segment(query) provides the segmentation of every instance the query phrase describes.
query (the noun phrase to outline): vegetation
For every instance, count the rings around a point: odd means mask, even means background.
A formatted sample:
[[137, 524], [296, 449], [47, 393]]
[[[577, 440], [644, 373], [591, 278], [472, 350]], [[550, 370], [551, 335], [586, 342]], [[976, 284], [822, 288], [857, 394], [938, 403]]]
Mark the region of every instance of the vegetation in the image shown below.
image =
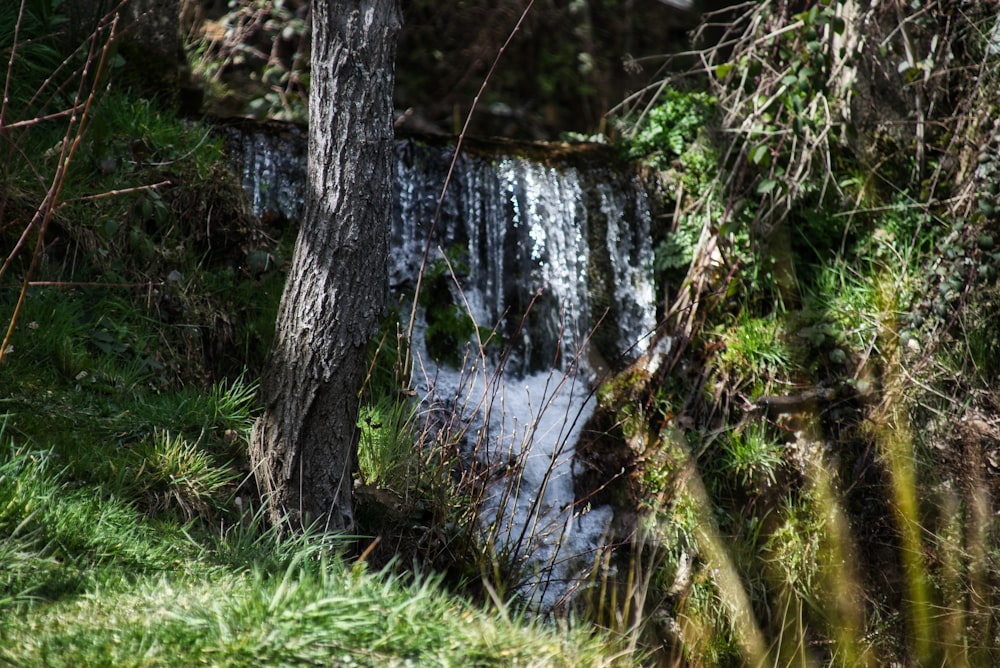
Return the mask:
[[[247, 214], [242, 194], [225, 161], [221, 136], [114, 86], [110, 67], [117, 24], [110, 14], [85, 50], [68, 52], [58, 39], [59, 17], [45, 0], [33, 0], [3, 21], [0, 49], [11, 61], [12, 96], [0, 114], [0, 144], [7, 155], [0, 190], [3, 247], [7, 250], [0, 304], [9, 329], [0, 370], [3, 408], [0, 463], [0, 663], [15, 665], [299, 665], [320, 662], [353, 665], [456, 665], [505, 663], [521, 665], [606, 665], [619, 652], [616, 645], [579, 623], [544, 624], [519, 612], [486, 585], [475, 598], [455, 596], [455, 580], [423, 570], [411, 572], [406, 554], [377, 553], [378, 542], [320, 535], [281, 536], [264, 521], [248, 482], [247, 441], [255, 415], [256, 381], [270, 337], [293, 231], [281, 220], [259, 221]], [[438, 511], [453, 503], [449, 459], [414, 457], [409, 414], [400, 398], [387, 392], [363, 410], [362, 489], [413, 488]], [[398, 371], [373, 368], [372, 388], [388, 387]], [[391, 520], [376, 509], [374, 516], [384, 526]]]
[[260, 664], [286, 666], [331, 662], [344, 665], [491, 663], [497, 658], [520, 665], [596, 665], [605, 653], [597, 640], [580, 629], [550, 627], [499, 612], [487, 612], [446, 593], [436, 578], [369, 571], [361, 561], [351, 565], [338, 557], [339, 547], [320, 536], [307, 534], [284, 540], [262, 527], [258, 517], [212, 530], [206, 524], [182, 522], [177, 515], [153, 521], [143, 516], [137, 501], [108, 494], [96, 497], [94, 485], [79, 486], [58, 470], [58, 453], [20, 447], [7, 435], [0, 470], [0, 497], [3, 501], [0, 581], [3, 607], [1, 659], [12, 665], [82, 665], [151, 666]]
[[[217, 135], [114, 86], [111, 17], [82, 51], [56, 41], [60, 19], [48, 2], [33, 0], [19, 19], [15, 7], [0, 7], [0, 52], [11, 61], [9, 100], [0, 113], [0, 237], [9, 254], [0, 270], [0, 310], [11, 325], [0, 363], [0, 662], [15, 665], [299, 665], [312, 663], [446, 665], [989, 665], [996, 664], [1000, 570], [995, 507], [1000, 473], [997, 208], [997, 159], [994, 17], [940, 3], [901, 3], [897, 14], [830, 0], [797, 12], [786, 3], [762, 2], [727, 24], [727, 33], [617, 108], [621, 150], [641, 165], [658, 210], [655, 266], [662, 288], [661, 345], [597, 389], [599, 438], [618, 452], [601, 492], [636, 511], [636, 529], [604, 554], [568, 619], [533, 619], [517, 606], [517, 569], [475, 535], [475, 507], [490, 471], [467, 467], [457, 455], [457, 424], [441, 429], [416, 412], [402, 388], [407, 344], [392, 318], [374, 347], [360, 420], [359, 521], [377, 540], [279, 534], [266, 526], [248, 483], [246, 442], [255, 414], [255, 380], [267, 349], [292, 234], [283, 221], [257, 221], [246, 212]], [[300, 118], [302, 17], [280, 3], [250, 3], [237, 16], [248, 31], [255, 12], [270, 12], [264, 40], [280, 52], [253, 98], [261, 115]], [[190, 48], [203, 79], [221, 81], [239, 49], [224, 50], [208, 36]], [[476, 331], [463, 310], [449, 301], [435, 323], [460, 341]], [[449, 273], [436, 266], [428, 288], [448, 290]]]
[[[981, 512], [995, 503], [993, 471], [967, 458], [971, 449], [995, 447], [994, 405], [996, 349], [980, 345], [992, 323], [972, 324], [969, 309], [995, 298], [994, 215], [985, 197], [993, 157], [991, 111], [997, 102], [981, 64], [987, 56], [985, 38], [995, 17], [965, 13], [945, 24], [946, 7], [937, 3], [891, 15], [832, 0], [798, 13], [781, 3], [761, 3], [728, 27], [723, 44], [701, 52], [696, 72], [677, 75], [630, 99], [622, 110], [623, 131], [649, 166], [670, 224], [661, 231], [657, 268], [674, 292], [660, 335], [671, 339], [674, 356], [661, 362], [654, 376], [633, 372], [632, 399], [603, 402], [632, 445], [641, 474], [637, 497], [647, 505], [643, 550], [660, 550], [653, 586], [642, 591], [650, 631], [684, 665], [823, 665], [978, 665], [996, 662], [996, 525]], [[694, 115], [710, 112], [712, 121], [699, 127]]]

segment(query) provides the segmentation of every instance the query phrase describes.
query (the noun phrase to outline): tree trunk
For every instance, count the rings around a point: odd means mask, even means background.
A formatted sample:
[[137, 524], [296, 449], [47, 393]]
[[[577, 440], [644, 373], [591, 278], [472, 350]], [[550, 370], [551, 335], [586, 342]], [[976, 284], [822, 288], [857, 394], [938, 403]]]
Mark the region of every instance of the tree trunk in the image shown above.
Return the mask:
[[398, 0], [312, 0], [312, 47], [307, 189], [305, 214], [278, 314], [276, 333], [260, 389], [264, 412], [254, 428], [250, 449], [254, 473], [273, 522], [299, 529], [314, 522], [327, 531], [349, 531], [353, 528], [352, 479], [356, 460], [358, 395], [366, 363], [368, 346], [386, 306], [388, 290], [387, 258], [392, 200], [393, 156], [392, 110], [395, 44], [401, 20]]

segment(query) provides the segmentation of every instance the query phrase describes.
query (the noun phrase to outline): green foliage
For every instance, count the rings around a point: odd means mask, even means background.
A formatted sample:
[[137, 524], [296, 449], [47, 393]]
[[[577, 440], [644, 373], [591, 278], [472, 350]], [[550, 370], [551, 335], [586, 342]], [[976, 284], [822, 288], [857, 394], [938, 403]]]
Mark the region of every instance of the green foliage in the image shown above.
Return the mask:
[[[53, 226], [59, 242], [51, 250], [54, 260], [71, 256], [74, 260], [64, 267], [57, 262], [41, 264], [35, 279], [113, 284], [105, 290], [90, 286], [81, 290], [94, 304], [75, 319], [92, 320], [104, 313], [133, 312], [129, 323], [116, 323], [109, 313], [101, 325], [81, 324], [91, 330], [88, 345], [62, 343], [52, 356], [63, 361], [64, 373], [90, 372], [87, 349], [93, 345], [115, 348], [122, 357], [148, 349], [144, 373], [163, 379], [179, 370], [156, 362], [155, 352], [165, 347], [189, 352], [188, 363], [229, 371], [261, 365], [273, 330], [274, 317], [283, 284], [279, 251], [266, 253], [276, 261], [258, 272], [241, 265], [274, 241], [261, 234], [251, 245], [240, 241], [261, 225], [249, 219], [236, 179], [223, 162], [222, 140], [207, 129], [188, 124], [144, 101], [137, 101], [117, 92], [98, 98], [71, 163]], [[5, 200], [10, 223], [4, 234], [12, 247], [38, 202], [46, 199], [35, 174], [55, 171], [64, 127], [58, 122], [37, 125], [19, 139], [25, 146], [8, 165], [10, 198]], [[153, 340], [134, 342], [129, 339], [152, 322], [182, 322], [189, 327], [160, 326]], [[196, 335], [199, 328], [211, 329], [221, 344], [216, 349], [206, 349]], [[27, 268], [23, 252], [10, 267], [15, 278]], [[148, 283], [149, 291], [137, 291]]]
[[665, 184], [663, 196], [666, 201], [681, 199], [671, 229], [654, 229], [654, 271], [672, 278], [692, 262], [703, 226], [721, 217], [724, 207], [718, 193], [719, 156], [706, 131], [717, 119], [717, 100], [707, 93], [699, 91], [681, 91], [666, 85], [650, 110], [636, 121], [625, 119], [619, 123], [628, 138], [625, 143], [627, 156], [658, 170]]
[[793, 590], [801, 597], [813, 596], [819, 586], [818, 580], [824, 565], [832, 556], [823, 552], [825, 542], [824, 537], [828, 532], [823, 515], [819, 512], [822, 508], [821, 502], [815, 498], [796, 499], [789, 496], [781, 505], [776, 513], [778, 519], [775, 526], [770, 532], [763, 547], [763, 556], [775, 573], [775, 577], [780, 584]]
[[[35, 123], [25, 135], [0, 137], [8, 148], [18, 145], [4, 182], [4, 233], [10, 242], [27, 229], [64, 145], [75, 151], [42, 257], [39, 278], [58, 286], [31, 288], [0, 375], [10, 432], [25, 446], [0, 448], [0, 608], [0, 647], [0, 663], [66, 665], [214, 665], [399, 662], [444, 665], [541, 661], [553, 665], [607, 664], [613, 651], [589, 630], [543, 628], [500, 610], [488, 611], [445, 595], [434, 580], [369, 573], [332, 553], [355, 545], [313, 533], [293, 540], [263, 526], [262, 513], [242, 513], [248, 497], [232, 495], [247, 473], [245, 443], [252, 423], [255, 386], [242, 375], [220, 373], [262, 358], [283, 278], [277, 243], [243, 212], [241, 195], [221, 161], [221, 143], [216, 137], [125, 94], [97, 94], [87, 124], [67, 138], [65, 120]], [[370, 485], [393, 485], [431, 497], [434, 526], [409, 529], [443, 555], [479, 548], [454, 544], [459, 518], [471, 526], [474, 506], [455, 502], [453, 442], [433, 443], [427, 434], [413, 435], [408, 400], [395, 401], [400, 385], [367, 403], [362, 415], [362, 474]], [[467, 341], [477, 330], [454, 310], [432, 318], [441, 335]], [[0, 293], [0, 314], [10, 317], [16, 304], [16, 288]], [[10, 285], [24, 277], [27, 260], [10, 267]]]
[[[18, 16], [22, 2], [4, 2], [0, 8], [0, 62], [4, 63], [0, 71], [0, 86], [7, 86], [8, 106], [6, 121], [25, 119], [35, 112], [30, 106], [33, 98], [46, 79], [59, 65], [63, 58], [58, 41], [58, 35], [67, 18], [57, 13], [59, 3], [51, 0], [27, 0], [24, 4], [24, 9], [19, 28], [18, 42], [15, 46], [15, 31], [18, 27]], [[7, 65], [14, 55], [11, 80], [7, 81]], [[35, 99], [33, 103], [38, 104], [43, 101]]]
[[307, 16], [297, 5], [281, 0], [253, 0], [249, 2], [232, 4], [215, 25], [225, 32], [206, 31], [204, 26], [196, 24], [188, 35], [194, 37], [185, 47], [194, 75], [204, 86], [208, 95], [207, 108], [220, 116], [235, 114], [290, 122], [305, 123], [308, 117], [309, 55], [309, 27]]
[[264, 661], [269, 665], [288, 666], [317, 661], [364, 666], [393, 660], [446, 665], [542, 660], [546, 665], [604, 665], [612, 651], [608, 642], [579, 627], [544, 627], [499, 611], [487, 611], [446, 595], [435, 579], [367, 572], [363, 565], [350, 566], [333, 551], [339, 544], [312, 534], [284, 538], [272, 530], [262, 531], [259, 523], [237, 524], [220, 536], [206, 535], [172, 522], [150, 524], [121, 502], [76, 485], [54, 470], [54, 453], [13, 447], [8, 439], [0, 449], [0, 556], [0, 607], [13, 614], [0, 615], [0, 660], [17, 665], [193, 665], [204, 662], [235, 666]]
[[[319, 660], [365, 664], [394, 660], [447, 665], [543, 660], [548, 665], [587, 665], [603, 663], [613, 651], [588, 629], [541, 627], [505, 612], [490, 612], [445, 594], [435, 580], [370, 573], [330, 553], [347, 545], [314, 534], [286, 537], [264, 526], [261, 513], [241, 517], [233, 512], [230, 496], [237, 474], [228, 459], [239, 455], [250, 425], [255, 386], [239, 376], [204, 389], [163, 387], [148, 376], [131, 384], [111, 384], [99, 393], [84, 381], [93, 374], [105, 381], [112, 370], [134, 361], [151, 321], [128, 310], [125, 300], [92, 317], [86, 294], [46, 289], [27, 303], [28, 322], [48, 323], [24, 330], [7, 365], [1, 366], [9, 428], [32, 445], [18, 448], [5, 439], [0, 459], [0, 606], [17, 614], [0, 615], [0, 660], [17, 664], [84, 665], [167, 665], [188, 664], [239, 665], [264, 659], [272, 666]], [[392, 404], [383, 399], [364, 410], [363, 439], [378, 447], [362, 449], [362, 465], [371, 484], [415, 485], [405, 463], [414, 446], [406, 403]], [[45, 375], [46, 357], [66, 338], [86, 363], [88, 375], [79, 379], [55, 368]], [[430, 473], [448, 476], [451, 466]], [[434, 499], [439, 511], [447, 501]]]
[[432, 358], [458, 368], [463, 365], [468, 351], [467, 346], [479, 332], [484, 342], [489, 338], [488, 331], [478, 326], [457, 294], [458, 288], [452, 275], [453, 269], [457, 274], [467, 273], [467, 268], [463, 272], [463, 264], [459, 258], [461, 248], [450, 252], [448, 260], [440, 259], [430, 263], [424, 271], [424, 286], [417, 301], [425, 312], [426, 329], [424, 335], [428, 352]]
[[133, 487], [132, 495], [143, 499], [143, 506], [152, 514], [174, 512], [187, 520], [210, 517], [211, 511], [222, 509], [237, 478], [236, 472], [219, 466], [209, 454], [200, 448], [198, 442], [191, 443], [180, 436], [173, 436], [167, 431], [155, 430], [150, 440], [143, 439], [131, 450], [133, 463], [124, 469], [123, 487]]
[[764, 386], [774, 379], [787, 376], [792, 366], [792, 355], [784, 338], [784, 325], [781, 319], [775, 316], [760, 318], [752, 317], [744, 313], [737, 321], [720, 329], [719, 334], [723, 348], [717, 357], [720, 373], [733, 378], [734, 386], [739, 387], [745, 382], [753, 386]]
[[[22, 314], [22, 327], [16, 330], [5, 371], [12, 377], [32, 373], [44, 377], [57, 372], [59, 380], [77, 389], [98, 392], [131, 391], [147, 382], [156, 383], [156, 377], [164, 368], [156, 359], [157, 336], [148, 319], [135, 311], [128, 301], [100, 290], [82, 289], [77, 292], [65, 292], [50, 288], [39, 288], [30, 292]], [[14, 304], [9, 291], [0, 298], [0, 314], [9, 316]]]
[[690, 264], [694, 256], [701, 230], [706, 223], [711, 214], [696, 213], [682, 216], [678, 222], [676, 230], [665, 237], [654, 249], [654, 258], [653, 269], [659, 273], [686, 269]]
[[597, 92], [589, 77], [594, 66], [591, 54], [579, 51], [579, 45], [571, 42], [564, 42], [554, 48], [547, 49], [541, 54], [542, 58], [539, 67], [538, 83], [543, 93], [550, 98], [577, 96], [584, 97], [593, 95]]
[[[113, 92], [99, 98], [93, 113], [93, 119], [87, 130], [85, 145], [87, 168], [93, 170], [84, 181], [90, 187], [101, 184], [102, 179], [94, 179], [97, 174], [106, 174], [108, 178], [103, 180], [109, 184], [136, 176], [162, 171], [163, 167], [182, 168], [195, 179], [208, 179], [222, 156], [222, 140], [207, 128], [182, 122], [173, 115], [159, 108], [152, 101], [132, 98], [127, 93]], [[133, 203], [146, 219], [166, 215], [155, 209], [166, 205], [154, 199], [160, 193], [150, 191]]]
[[721, 461], [717, 462], [724, 475], [729, 476], [745, 488], [758, 493], [775, 484], [778, 470], [784, 465], [783, 446], [757, 425], [752, 425], [742, 431], [730, 434], [724, 441], [721, 447]]
[[360, 477], [364, 484], [400, 490], [409, 488], [420, 464], [419, 455], [416, 451], [416, 437], [411, 426], [413, 407], [402, 399], [394, 401], [388, 397], [381, 397], [375, 405], [363, 405], [359, 411], [358, 424], [360, 431], [358, 450], [358, 463]]
[[747, 139], [751, 142], [745, 156], [751, 165], [760, 169], [767, 177], [757, 183], [757, 194], [770, 195], [789, 186], [784, 180], [791, 160], [799, 159], [792, 152], [795, 142], [784, 141], [785, 129], [809, 137], [828, 132], [831, 121], [828, 107], [822, 102], [835, 84], [830, 75], [833, 64], [839, 55], [832, 52], [833, 35], [843, 35], [846, 25], [837, 10], [838, 1], [818, 3], [791, 18], [800, 28], [770, 38], [764, 43], [768, 48], [758, 51], [748, 49], [737, 62], [724, 63], [716, 68], [715, 76], [726, 85], [741, 88], [746, 95], [744, 102], [750, 123], [747, 127]]
[[139, 572], [169, 567], [178, 556], [184, 554], [184, 541], [177, 540], [179, 532], [168, 528], [157, 534], [148, 526], [136, 522], [136, 512], [123, 502], [93, 489], [82, 489], [56, 468], [60, 463], [56, 452], [15, 445], [6, 437], [0, 448], [0, 553], [11, 557], [0, 562], [0, 606], [28, 604], [35, 599], [55, 599], [64, 595], [76, 595], [93, 585], [93, 579], [111, 563]]
[[108, 587], [101, 598], [91, 598], [77, 606], [59, 606], [35, 612], [29, 619], [4, 619], [2, 656], [13, 663], [34, 663], [42, 659], [50, 665], [92, 665], [149, 666], [192, 665], [207, 662], [217, 666], [238, 666], [262, 662], [272, 666], [296, 666], [316, 663], [367, 666], [400, 663], [448, 666], [494, 663], [589, 666], [609, 660], [610, 651], [580, 629], [549, 628], [502, 614], [481, 611], [445, 595], [436, 581], [420, 577], [410, 582], [385, 574], [370, 574], [359, 568], [353, 571], [341, 560], [331, 556], [313, 562], [304, 551], [285, 569], [270, 574], [255, 568], [250, 573], [222, 572], [143, 579], [128, 587]]
[[[626, 634], [646, 632], [692, 665], [878, 664], [905, 659], [937, 664], [990, 664], [997, 557], [987, 491], [997, 437], [988, 420], [967, 419], [966, 406], [988, 406], [998, 366], [994, 241], [996, 165], [990, 150], [955, 155], [955, 164], [986, 166], [950, 199], [928, 179], [908, 184], [920, 161], [895, 155], [864, 157], [834, 140], [848, 137], [830, 75], [842, 61], [833, 44], [843, 31], [838, 2], [825, 2], [792, 17], [780, 14], [788, 4], [759, 3], [734, 59], [709, 70], [712, 95], [667, 89], [639, 124], [629, 150], [662, 173], [664, 199], [678, 215], [658, 235], [657, 269], [704, 282], [665, 325], [681, 363], [667, 371], [626, 373], [600, 387], [597, 397], [633, 450], [652, 558], [651, 572], [628, 571], [630, 605], [614, 609]], [[240, 219], [199, 203], [229, 196], [203, 187], [219, 181], [217, 141], [123, 95], [100, 100], [63, 195], [71, 199], [170, 180], [172, 185], [65, 204], [54, 224], [70, 244], [47, 247], [47, 276], [147, 283], [136, 295], [102, 288], [33, 289], [6, 363], [0, 370], [7, 434], [0, 452], [0, 608], [0, 661], [23, 665], [385, 663], [458, 664], [611, 662], [600, 640], [572, 625], [541, 628], [443, 595], [435, 578], [371, 574], [330, 553], [347, 546], [315, 535], [280, 536], [256, 513], [241, 515], [228, 507], [252, 417], [254, 385], [239, 379], [203, 386], [205, 333], [233, 327], [243, 361], [262, 358], [282, 281], [280, 256]], [[401, 514], [386, 535], [454, 560], [480, 548], [480, 570], [463, 574], [476, 582], [498, 562], [455, 521], [475, 514], [474, 496], [455, 482], [452, 438], [418, 430], [404, 388], [404, 343], [390, 337], [376, 355], [359, 422], [361, 481], [427, 505], [425, 515]], [[429, 268], [425, 301], [433, 356], [450, 360], [477, 332], [443, 262]], [[10, 164], [8, 219], [20, 224], [41, 195], [30, 171], [52, 171], [63, 128], [40, 123], [22, 145], [32, 164]], [[793, 392], [822, 383], [838, 389], [833, 400], [781, 415], [756, 414], [747, 402], [761, 392]], [[906, 57], [899, 65], [907, 93], [942, 73], [935, 59]], [[852, 565], [890, 569], [888, 554], [905, 562], [901, 571], [856, 578]], [[561, 45], [551, 61], [567, 71], [586, 64]], [[784, 301], [775, 272], [787, 258], [793, 297]], [[263, 81], [275, 93], [290, 82], [275, 68]], [[860, 390], [871, 378], [889, 388], [885, 397]], [[263, 94], [262, 105], [273, 111], [286, 102]], [[976, 131], [954, 134], [978, 148]], [[5, 313], [14, 307], [11, 291], [1, 295]], [[933, 179], [950, 178], [942, 158]], [[766, 641], [754, 650], [752, 630]]]
[[[629, 398], [620, 422], [638, 455], [639, 497], [650, 500], [649, 531], [684, 545], [694, 566], [687, 584], [674, 578], [680, 559], [667, 557], [648, 578], [670, 630], [658, 635], [691, 665], [881, 665], [892, 661], [978, 665], [996, 658], [972, 649], [975, 623], [995, 628], [996, 616], [969, 602], [969, 596], [997, 597], [976, 575], [995, 560], [994, 548], [983, 549], [980, 509], [986, 482], [972, 472], [983, 436], [966, 440], [966, 422], [996, 415], [995, 397], [996, 342], [995, 302], [996, 142], [996, 88], [974, 56], [996, 18], [988, 13], [964, 15], [962, 27], [946, 22], [948, 3], [904, 3], [892, 18], [871, 8], [852, 18], [844, 3], [832, 0], [793, 13], [788, 3], [754, 3], [732, 23], [726, 47], [709, 46], [697, 59], [707, 70], [680, 74], [687, 81], [700, 75], [717, 108], [697, 135], [660, 136], [653, 161], [662, 217], [671, 227], [658, 238], [657, 266], [679, 291], [667, 297], [666, 339], [679, 362], [664, 373], [672, 382]], [[648, 451], [688, 442], [697, 464], [670, 468]], [[895, 112], [866, 114], [857, 103], [867, 96]], [[699, 155], [712, 177], [688, 177]], [[675, 512], [686, 503], [695, 505], [694, 523]], [[788, 399], [778, 404], [754, 402], [761, 393]], [[629, 130], [642, 137], [652, 112]], [[674, 407], [661, 416], [653, 404]]]
[[234, 432], [244, 437], [248, 437], [256, 419], [255, 410], [256, 393], [258, 388], [258, 383], [246, 380], [245, 373], [231, 380], [224, 379], [213, 384], [208, 402], [214, 411], [207, 423], [214, 425], [219, 430]]
[[242, 376], [216, 383], [206, 391], [193, 388], [164, 390], [170, 386], [157, 347], [157, 323], [135, 312], [127, 302], [49, 289], [35, 292], [25, 305], [25, 326], [17, 331], [7, 362], [0, 370], [6, 392], [10, 429], [55, 451], [67, 474], [76, 480], [84, 480], [153, 514], [167, 510], [189, 518], [199, 513], [222, 508], [236, 478], [227, 460], [240, 455], [251, 426], [255, 386]]
[[667, 86], [653, 107], [635, 127], [628, 143], [628, 157], [642, 159], [659, 168], [668, 168], [673, 160], [683, 156], [702, 130], [715, 115], [717, 101], [707, 93], [699, 91], [682, 92]]

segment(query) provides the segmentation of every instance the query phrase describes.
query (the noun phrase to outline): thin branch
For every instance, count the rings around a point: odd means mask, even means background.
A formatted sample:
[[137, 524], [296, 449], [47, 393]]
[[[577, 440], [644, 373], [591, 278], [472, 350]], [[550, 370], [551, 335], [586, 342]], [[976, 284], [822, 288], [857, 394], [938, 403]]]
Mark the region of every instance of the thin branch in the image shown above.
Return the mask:
[[42, 122], [56, 119], [72, 115], [82, 108], [76, 105], [58, 112], [54, 112], [46, 115], [32, 118], [27, 120], [11, 123], [4, 125], [0, 121], [0, 129], [5, 130], [9, 130], [24, 127], [29, 127], [38, 124]]
[[173, 181], [165, 180], [157, 183], [121, 189], [116, 189], [96, 194], [65, 200], [59, 203], [56, 207], [58, 209], [68, 204], [92, 201], [114, 196], [136, 192], [155, 190], [162, 187], [173, 185]]
[[[67, 128], [62, 147], [59, 164], [40, 212], [44, 211], [41, 218], [39, 231], [31, 261], [25, 276], [21, 290], [2, 343], [0, 343], [0, 363], [2, 363], [21, 312], [28, 288], [28, 284], [37, 267], [46, 232], [55, 210], [55, 206], [63, 187], [68, 169], [82, 138], [89, 112], [100, 86], [100, 78], [105, 69], [111, 45], [115, 38], [118, 16], [112, 18], [107, 38], [101, 50], [94, 77], [79, 120], [73, 115]], [[90, 49], [81, 78], [74, 104], [77, 107], [86, 89], [88, 72], [96, 57], [95, 52], [100, 34], [100, 30], [93, 32]], [[4, 262], [3, 271], [9, 265], [12, 255]], [[38, 216], [37, 212], [31, 226], [36, 223]]]
[[[138, 283], [117, 283], [95, 282], [39, 281], [28, 281], [26, 284], [29, 287], [52, 287], [72, 289], [73, 288], [89, 287], [112, 288], [144, 288], [161, 287], [165, 283], [161, 281], [153, 281]], [[17, 287], [25, 285], [23, 282], [15, 283], [0, 284], [0, 288], [6, 288]]]
[[22, 0], [19, 8], [18, 17], [14, 27], [14, 32], [10, 55], [8, 60], [7, 73], [4, 85], [2, 105], [0, 105], [0, 129], [4, 128], [4, 120], [9, 103], [9, 92], [10, 86], [13, 76], [13, 68], [17, 52], [20, 31], [22, 23], [26, 0]]

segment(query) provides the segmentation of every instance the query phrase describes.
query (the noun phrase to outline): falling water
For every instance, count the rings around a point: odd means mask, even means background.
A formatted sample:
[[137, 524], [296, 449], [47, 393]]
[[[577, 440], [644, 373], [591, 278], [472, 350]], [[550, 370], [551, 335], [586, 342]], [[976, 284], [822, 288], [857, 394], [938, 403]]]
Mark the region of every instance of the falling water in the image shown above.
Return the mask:
[[304, 209], [306, 179], [307, 139], [305, 133], [293, 124], [254, 124], [248, 123], [226, 126], [221, 129], [229, 141], [232, 154], [251, 210], [262, 219], [282, 218], [288, 220], [300, 220]]
[[[600, 373], [639, 354], [654, 323], [648, 208], [644, 193], [633, 175], [613, 170], [607, 153], [588, 161], [554, 155], [543, 161], [500, 152], [461, 155], [435, 218], [454, 148], [406, 140], [396, 142], [397, 162], [389, 280], [398, 295], [413, 295], [422, 266], [425, 270], [410, 347], [414, 357], [412, 380], [426, 413], [438, 416], [438, 423], [465, 435], [465, 454], [498, 473], [486, 490], [480, 516], [485, 536], [519, 568], [521, 593], [536, 609], [549, 610], [568, 596], [592, 566], [614, 515], [611, 507], [594, 507], [574, 497], [573, 447], [592, 410], [591, 391]], [[272, 152], [272, 147], [245, 135], [241, 164], [247, 190], [257, 211], [297, 217], [280, 194], [291, 190], [279, 183], [257, 184], [254, 175], [289, 175], [290, 166], [278, 163], [289, 151]], [[442, 313], [457, 313], [469, 327], [457, 335], [434, 320]]]
[[412, 343], [420, 361], [413, 376], [426, 403], [462, 420], [462, 432], [469, 435], [467, 449], [487, 465], [517, 473], [501, 478], [488, 489], [480, 514], [488, 536], [521, 568], [521, 591], [536, 608], [549, 609], [563, 599], [594, 563], [595, 551], [608, 531], [613, 509], [576, 503], [573, 481], [573, 447], [592, 410], [590, 389], [606, 358], [619, 362], [637, 353], [653, 324], [653, 293], [650, 277], [649, 215], [643, 192], [634, 179], [601, 166], [585, 170], [569, 164], [548, 164], [508, 155], [460, 157], [435, 224], [434, 216], [453, 149], [402, 142], [397, 145], [397, 202], [392, 241], [393, 280], [397, 288], [410, 287], [418, 274], [429, 234], [432, 263], [450, 254], [460, 266], [442, 298], [464, 307], [478, 326], [496, 334], [504, 345], [493, 351], [471, 347], [461, 370], [431, 361], [427, 327], [419, 327]]

